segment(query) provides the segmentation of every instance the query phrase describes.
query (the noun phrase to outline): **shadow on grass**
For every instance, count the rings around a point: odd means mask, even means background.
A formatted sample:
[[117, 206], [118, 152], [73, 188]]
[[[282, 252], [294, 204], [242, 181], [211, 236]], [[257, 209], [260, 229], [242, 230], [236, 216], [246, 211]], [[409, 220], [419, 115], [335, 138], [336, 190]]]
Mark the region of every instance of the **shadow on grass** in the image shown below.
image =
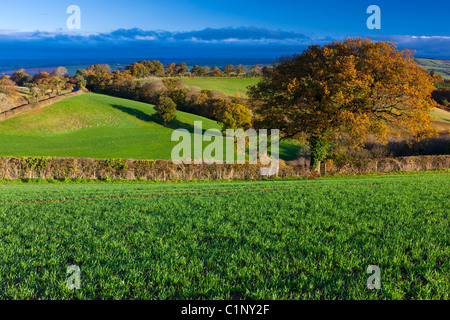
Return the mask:
[[[150, 115], [139, 110], [127, 107], [121, 105], [113, 104], [112, 107], [130, 115], [133, 116], [142, 121], [149, 122], [153, 122], [158, 124], [163, 125], [163, 121], [155, 115]], [[172, 129], [185, 129], [192, 133], [194, 132], [194, 125], [182, 122], [177, 119], [174, 119], [167, 124], [166, 127]], [[202, 129], [202, 134], [206, 133], [206, 129]]]

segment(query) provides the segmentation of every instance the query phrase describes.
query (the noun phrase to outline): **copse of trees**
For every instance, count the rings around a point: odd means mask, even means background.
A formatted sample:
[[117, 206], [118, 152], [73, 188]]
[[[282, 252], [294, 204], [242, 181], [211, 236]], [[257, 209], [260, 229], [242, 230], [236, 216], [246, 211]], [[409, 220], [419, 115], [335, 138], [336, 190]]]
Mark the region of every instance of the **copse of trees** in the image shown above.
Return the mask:
[[176, 63], [169, 63], [165, 66], [159, 61], [154, 60], [152, 61], [141, 60], [125, 67], [125, 70], [128, 70], [133, 77], [137, 79], [141, 79], [151, 77], [186, 77], [184, 76], [205, 77], [209, 76], [214, 77], [260, 77], [263, 73], [263, 68], [256, 66], [252, 66], [249, 70], [241, 64], [236, 66], [231, 64], [226, 66], [221, 69], [216, 66], [209, 67], [194, 65], [190, 71], [189, 71], [186, 63], [182, 62], [178, 64]]
[[317, 45], [311, 46], [301, 54], [284, 57], [271, 69], [266, 71], [261, 82], [250, 88], [249, 93], [257, 118], [254, 122], [254, 127], [280, 129], [284, 138], [305, 139], [311, 148], [311, 166], [314, 170], [327, 155], [332, 143], [339, 143], [339, 139], [345, 136], [353, 148], [361, 148], [369, 135], [375, 136], [378, 141], [385, 142], [388, 135], [413, 136], [417, 138], [432, 136], [436, 132], [430, 126], [430, 112], [434, 104], [431, 99], [431, 93], [434, 89], [431, 76], [420, 66], [414, 60], [411, 52], [407, 50], [400, 52], [392, 42], [373, 42], [368, 39], [356, 38], [321, 46]]
[[67, 90], [72, 91], [75, 85], [73, 79], [69, 79], [67, 69], [63, 67], [58, 67], [51, 75], [46, 72], [42, 72], [34, 76], [31, 81], [28, 85], [30, 92], [31, 97], [38, 101], [40, 97], [46, 95], [50, 98], [54, 93], [57, 97], [62, 94], [63, 90]]

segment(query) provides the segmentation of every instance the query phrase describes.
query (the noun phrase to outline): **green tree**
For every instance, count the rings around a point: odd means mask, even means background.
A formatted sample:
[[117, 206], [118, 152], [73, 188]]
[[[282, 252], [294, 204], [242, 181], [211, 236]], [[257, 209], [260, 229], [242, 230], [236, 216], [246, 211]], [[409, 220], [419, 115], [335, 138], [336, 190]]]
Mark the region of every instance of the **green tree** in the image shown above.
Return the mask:
[[90, 66], [86, 69], [87, 73], [87, 83], [86, 88], [93, 91], [98, 92], [104, 89], [108, 85], [111, 78], [111, 70], [110, 65], [100, 64]]
[[23, 86], [28, 82], [30, 82], [32, 78], [30, 75], [26, 74], [24, 69], [19, 69], [12, 74], [10, 78], [13, 81], [19, 86]]
[[81, 88], [85, 88], [87, 83], [86, 79], [82, 76], [83, 75], [78, 74], [75, 77], [75, 81], [78, 87]]

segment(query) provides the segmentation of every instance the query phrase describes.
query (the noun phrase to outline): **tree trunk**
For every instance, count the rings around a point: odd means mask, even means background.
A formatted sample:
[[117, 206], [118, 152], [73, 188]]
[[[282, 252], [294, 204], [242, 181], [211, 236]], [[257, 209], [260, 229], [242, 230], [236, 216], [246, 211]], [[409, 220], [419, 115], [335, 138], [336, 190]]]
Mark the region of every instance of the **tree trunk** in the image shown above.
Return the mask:
[[308, 137], [308, 142], [310, 147], [311, 153], [311, 159], [310, 168], [312, 171], [316, 171], [320, 172], [320, 163], [326, 158], [328, 151], [330, 147], [330, 143], [328, 141], [325, 137], [325, 133], [320, 135], [316, 135]]

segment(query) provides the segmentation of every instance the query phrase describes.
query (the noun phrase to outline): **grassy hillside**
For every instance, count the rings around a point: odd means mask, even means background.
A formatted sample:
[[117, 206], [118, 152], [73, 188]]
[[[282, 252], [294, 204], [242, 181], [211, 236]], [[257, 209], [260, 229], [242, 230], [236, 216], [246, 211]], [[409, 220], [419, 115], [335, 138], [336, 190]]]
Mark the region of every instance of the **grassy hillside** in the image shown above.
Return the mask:
[[447, 79], [450, 79], [450, 60], [440, 60], [432, 59], [416, 58], [416, 61], [424, 67], [430, 70], [434, 71], [442, 76]]
[[246, 93], [248, 85], [249, 86], [257, 83], [261, 80], [257, 78], [187, 78], [182, 80], [189, 88], [194, 86], [203, 89], [207, 89], [220, 91], [227, 95], [234, 97], [247, 97]]
[[[129, 183], [25, 184], [0, 182], [0, 299], [303, 299], [449, 299], [450, 291], [448, 253], [448, 211], [450, 195], [448, 172], [404, 176], [366, 177], [300, 181], [180, 184]], [[381, 290], [370, 291], [366, 287], [368, 265], [378, 265], [382, 271]], [[82, 274], [80, 290], [70, 291], [65, 287], [69, 265], [79, 265]]]
[[[220, 125], [213, 121], [202, 117], [182, 112], [177, 112], [177, 120], [168, 128], [155, 122], [153, 106], [149, 104], [97, 94], [84, 94], [66, 99], [40, 110], [35, 110], [0, 123], [0, 156], [40, 156], [73, 157], [116, 158], [149, 159], [170, 159], [172, 149], [178, 142], [171, 142], [171, 134], [175, 128], [186, 128], [192, 132], [194, 121], [203, 121], [203, 129], [215, 128], [220, 130]], [[282, 158], [289, 160], [296, 156], [297, 146], [283, 145], [280, 151]]]
[[450, 112], [435, 107], [431, 114], [433, 118], [433, 122], [432, 126], [437, 129], [442, 130], [450, 130]]

